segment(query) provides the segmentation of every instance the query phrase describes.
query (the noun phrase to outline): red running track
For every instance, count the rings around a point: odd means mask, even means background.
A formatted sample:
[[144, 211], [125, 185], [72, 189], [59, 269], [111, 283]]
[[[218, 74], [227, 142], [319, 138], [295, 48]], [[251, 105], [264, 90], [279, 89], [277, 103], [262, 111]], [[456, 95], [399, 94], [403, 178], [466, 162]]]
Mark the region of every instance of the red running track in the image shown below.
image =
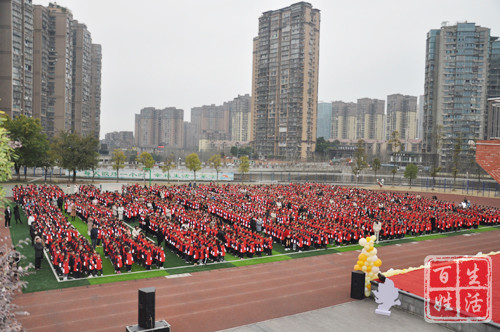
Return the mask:
[[[251, 266], [194, 273], [188, 277], [167, 279], [156, 278], [25, 294], [17, 296], [15, 302], [31, 314], [18, 319], [28, 331], [124, 331], [125, 325], [137, 324], [137, 288], [156, 287], [156, 320], [164, 319], [170, 323], [174, 331], [212, 331], [229, 328], [313, 310], [351, 301], [349, 296], [351, 270], [357, 259], [358, 252], [341, 253]], [[378, 256], [383, 260], [382, 271], [422, 265], [426, 255], [473, 254], [500, 250], [500, 231], [492, 231], [471, 236], [458, 236], [435, 240], [428, 240], [378, 248]]]

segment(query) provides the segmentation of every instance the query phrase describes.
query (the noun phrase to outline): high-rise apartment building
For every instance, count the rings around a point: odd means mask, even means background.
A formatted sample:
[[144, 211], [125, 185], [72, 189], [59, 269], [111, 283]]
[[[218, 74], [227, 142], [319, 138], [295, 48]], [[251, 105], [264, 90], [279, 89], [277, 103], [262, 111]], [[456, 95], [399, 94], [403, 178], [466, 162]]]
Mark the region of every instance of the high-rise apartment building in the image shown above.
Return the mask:
[[357, 100], [357, 115], [356, 126], [357, 130], [356, 139], [367, 139], [384, 140], [384, 121], [385, 101], [376, 99], [363, 98]]
[[463, 145], [462, 150], [466, 151], [469, 140], [483, 139], [485, 135], [488, 71], [491, 42], [490, 37], [490, 29], [479, 26], [474, 23], [458, 23], [454, 25], [445, 25], [438, 29], [431, 30], [427, 36], [425, 79], [424, 124], [423, 149], [427, 155], [427, 160], [435, 165], [441, 164], [450, 168], [452, 159], [454, 147], [460, 138]]
[[492, 98], [488, 99], [488, 103], [487, 107], [488, 111], [488, 126], [487, 139], [500, 139], [500, 97], [496, 98]]
[[135, 141], [134, 136], [132, 131], [121, 131], [117, 132], [106, 133], [105, 138], [102, 142], [107, 144], [109, 152], [115, 149], [132, 149], [135, 145]]
[[254, 38], [252, 89], [252, 134], [251, 139], [256, 152], [261, 156], [270, 156], [285, 159], [307, 159], [315, 151], [317, 114], [320, 14], [319, 9], [314, 9], [311, 4], [304, 2], [299, 2], [288, 7], [263, 13], [259, 20], [259, 28], [258, 37]]
[[101, 102], [101, 79], [102, 57], [102, 48], [100, 44], [92, 44], [91, 52], [92, 56], [91, 63], [91, 83], [90, 112], [91, 122], [90, 132], [94, 134], [96, 138], [99, 138], [100, 128]]
[[249, 134], [251, 118], [250, 106], [251, 102], [251, 98], [248, 94], [242, 95], [244, 96], [239, 95], [231, 101], [223, 103], [223, 108], [229, 111], [229, 124], [230, 140], [235, 141], [244, 142], [249, 141]]
[[[48, 47], [49, 49], [48, 86], [48, 116], [53, 118], [53, 132], [47, 130], [47, 134], [51, 136], [55, 134], [59, 131], [72, 131], [73, 101], [73, 53], [74, 49], [73, 44], [73, 15], [68, 9], [54, 4], [49, 4], [48, 11], [49, 23], [47, 27], [50, 38]], [[35, 20], [40, 19], [35, 16]]]
[[500, 40], [498, 40], [498, 37], [491, 37], [491, 42], [489, 63], [488, 82], [488, 86], [487, 90], [488, 98], [495, 98], [500, 97]]
[[[98, 122], [100, 117], [100, 53], [100, 45], [94, 62], [90, 33], [84, 25], [73, 20], [72, 13], [68, 9], [51, 3], [48, 7], [32, 4], [31, 0], [0, 0], [0, 63], [0, 108], [13, 118], [21, 114], [40, 119], [43, 128], [50, 138], [59, 131], [71, 131], [86, 135], [93, 133], [98, 137], [100, 127]], [[99, 69], [92, 71], [94, 67]]]
[[417, 136], [417, 97], [399, 94], [387, 95], [387, 109], [386, 120], [385, 139], [388, 140], [391, 138], [393, 132], [398, 132], [401, 140], [415, 139]]
[[332, 139], [348, 139], [352, 140], [356, 139], [357, 129], [357, 103], [348, 103], [340, 101], [333, 101], [332, 104]]
[[317, 138], [322, 137], [326, 140], [330, 139], [332, 136], [332, 103], [320, 102], [318, 104], [317, 127], [317, 132], [316, 134]]
[[424, 109], [424, 95], [420, 95], [418, 99], [417, 114], [417, 136], [415, 136], [419, 139], [423, 139], [423, 129]]
[[32, 117], [33, 107], [32, 103], [33, 97], [33, 6], [31, 0], [0, 0], [0, 109], [12, 118], [23, 114], [29, 117]]
[[140, 114], [135, 114], [135, 135], [136, 145], [143, 149], [155, 149], [159, 146], [164, 146], [171, 149], [182, 149], [184, 146], [184, 111], [173, 107], [162, 109], [156, 109], [151, 107], [141, 109]]
[[197, 141], [192, 133], [195, 131], [194, 126], [192, 122], [189, 122], [185, 121], [184, 124], [184, 149], [191, 151], [197, 150], [197, 149], [199, 145], [199, 141]]
[[73, 79], [72, 90], [72, 131], [85, 136], [91, 134], [92, 127], [91, 106], [91, 76], [92, 68], [91, 64], [92, 58], [92, 42], [91, 35], [85, 24], [80, 23], [75, 20], [72, 27], [73, 59], [72, 75]]
[[488, 90], [487, 120], [485, 123], [485, 133], [486, 139], [500, 138], [500, 40], [496, 37], [491, 37], [490, 59], [489, 63], [488, 84]]
[[[48, 26], [49, 26], [49, 18], [47, 8], [36, 4], [33, 8], [34, 24], [34, 31], [33, 35], [34, 47], [34, 60], [33, 67], [34, 71], [33, 94], [33, 110], [32, 117], [40, 119], [42, 127], [48, 133], [54, 133], [54, 117], [53, 106], [49, 111], [49, 54], [53, 56], [53, 52], [50, 52], [49, 47], [50, 38]], [[53, 58], [51, 58], [51, 66], [53, 66]]]
[[199, 140], [203, 139], [208, 140], [230, 140], [230, 114], [229, 109], [222, 106], [217, 106], [213, 104], [211, 105], [206, 105], [199, 107], [195, 107], [191, 109], [191, 120], [195, 146], [196, 150], [199, 146]]

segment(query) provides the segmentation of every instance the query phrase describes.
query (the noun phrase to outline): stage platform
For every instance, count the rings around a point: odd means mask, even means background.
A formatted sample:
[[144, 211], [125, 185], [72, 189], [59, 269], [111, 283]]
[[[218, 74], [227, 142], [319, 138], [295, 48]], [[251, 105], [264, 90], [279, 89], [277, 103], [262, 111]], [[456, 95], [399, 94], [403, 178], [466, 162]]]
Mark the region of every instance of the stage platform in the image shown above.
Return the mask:
[[[424, 275], [425, 269], [421, 267], [408, 272], [403, 272], [389, 277], [394, 283], [395, 287], [400, 290], [400, 294], [399, 298], [402, 303], [399, 308], [424, 317]], [[445, 326], [450, 329], [458, 331], [500, 331], [500, 293], [498, 290], [500, 286], [500, 253], [489, 255], [492, 260], [492, 321], [488, 323], [453, 323], [439, 324]], [[373, 284], [374, 289], [378, 289], [376, 283]]]

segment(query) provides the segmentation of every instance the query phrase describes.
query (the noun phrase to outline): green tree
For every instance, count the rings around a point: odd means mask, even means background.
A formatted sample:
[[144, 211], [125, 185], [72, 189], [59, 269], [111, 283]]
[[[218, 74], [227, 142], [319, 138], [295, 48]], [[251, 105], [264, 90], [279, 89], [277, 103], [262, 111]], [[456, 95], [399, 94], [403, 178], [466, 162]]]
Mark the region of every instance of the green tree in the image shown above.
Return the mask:
[[44, 169], [45, 179], [46, 183], [47, 179], [48, 170], [53, 167], [56, 163], [52, 149], [49, 149], [47, 153], [37, 162], [37, 166], [39, 167], [43, 167]]
[[137, 156], [138, 156], [137, 152], [134, 147], [134, 149], [130, 149], [125, 151], [124, 153], [126, 157], [126, 161], [130, 164], [135, 163], [136, 161]]
[[70, 170], [73, 174], [73, 182], [76, 182], [76, 172], [82, 170], [94, 169], [98, 164], [99, 160], [98, 147], [99, 140], [92, 136], [83, 137], [75, 133], [61, 132], [55, 136], [51, 147], [56, 164], [63, 168]]
[[125, 167], [125, 162], [127, 158], [125, 154], [122, 150], [118, 149], [115, 149], [112, 154], [112, 159], [113, 165], [112, 163], [112, 168], [117, 171], [117, 181], [118, 183], [119, 175], [119, 170]]
[[5, 127], [9, 132], [10, 139], [20, 143], [21, 147], [15, 151], [15, 155], [12, 155], [14, 163], [14, 167], [19, 181], [20, 176], [20, 168], [23, 166], [30, 167], [43, 166], [42, 161], [47, 155], [49, 148], [49, 142], [46, 134], [42, 132], [42, 127], [39, 119], [26, 117], [24, 114], [12, 120], [8, 118], [5, 124]]
[[381, 162], [379, 158], [375, 158], [372, 163], [372, 168], [374, 172], [375, 178], [377, 177], [377, 171], [380, 170], [381, 166]]
[[368, 166], [367, 159], [367, 157], [364, 145], [364, 140], [358, 140], [354, 154], [354, 158], [351, 166], [353, 174], [356, 175], [356, 180], [358, 184], [358, 181], [359, 173]]
[[230, 150], [230, 154], [237, 157], [244, 155], [251, 156], [253, 153], [253, 148], [249, 146], [241, 146], [235, 145], [237, 146], [232, 146]]
[[221, 161], [221, 157], [219, 154], [215, 154], [210, 157], [208, 161], [209, 165], [216, 171], [217, 181], [219, 180], [218, 175], [220, 171], [222, 162]]
[[[12, 156], [15, 150], [11, 147], [12, 143], [7, 130], [5, 127], [5, 122], [7, 121], [6, 114], [2, 111], [0, 111], [0, 182], [4, 182], [10, 179], [12, 175], [11, 170], [15, 163], [12, 160]], [[0, 201], [4, 202], [5, 192], [2, 186], [0, 186]]]
[[400, 139], [400, 135], [399, 131], [393, 131], [388, 142], [389, 143], [392, 145], [392, 152], [394, 153], [399, 152], [401, 151], [403, 146]]
[[430, 173], [430, 174], [433, 179], [433, 191], [435, 186], [436, 180], [436, 178], [438, 174], [442, 169], [442, 167], [440, 166], [438, 167], [433, 167]]
[[394, 187], [394, 183], [395, 175], [396, 175], [398, 170], [397, 167], [395, 167], [391, 170], [392, 176], [392, 184]]
[[138, 156], [136, 160], [146, 168], [149, 169], [153, 168], [155, 161], [151, 154], [150, 153], [145, 151], [146, 152], [143, 152]]
[[439, 156], [438, 152], [441, 150], [444, 137], [442, 133], [443, 126], [442, 125], [438, 125], [432, 135], [432, 150], [433, 148], [432, 155], [433, 165], [431, 171], [431, 175], [433, 178], [433, 190], [435, 186], [435, 179], [437, 175], [442, 169], [439, 162]]
[[196, 153], [192, 153], [188, 155], [185, 160], [186, 166], [189, 170], [193, 171], [194, 175], [194, 179], [196, 182], [196, 172], [200, 170], [201, 170], [201, 162], [197, 154]]
[[[24, 330], [22, 326], [16, 319], [20, 313], [16, 313], [16, 306], [11, 303], [16, 293], [25, 287], [27, 282], [22, 277], [29, 274], [28, 269], [33, 267], [31, 263], [27, 266], [21, 266], [17, 264], [12, 264], [12, 258], [14, 254], [20, 254], [14, 248], [10, 239], [6, 237], [0, 239], [0, 283], [2, 286], [2, 292], [0, 298], [0, 331], [20, 331]], [[17, 145], [11, 139], [5, 125], [7, 118], [5, 113], [0, 110], [0, 182], [4, 182], [10, 179], [12, 175], [11, 169], [14, 165], [12, 158], [14, 151], [13, 146]], [[9, 203], [5, 198], [5, 193], [4, 188], [0, 185], [0, 200], [4, 205]], [[17, 245], [28, 245], [27, 240], [20, 240]], [[19, 259], [26, 259], [24, 255], [20, 255]]]
[[170, 170], [176, 167], [176, 165], [172, 156], [168, 157], [166, 161], [165, 161], [163, 166], [161, 167], [162, 171], [163, 172], [167, 172], [168, 174], [168, 180], [170, 180]]
[[151, 171], [154, 166], [155, 162], [155, 161], [152, 155], [148, 152], [144, 151], [137, 157], [137, 161], [141, 164], [143, 165], [144, 177], [144, 181], [146, 181], [146, 172], [144, 171], [149, 171], [149, 185], [151, 185]]
[[415, 164], [411, 163], [407, 165], [405, 169], [404, 176], [405, 178], [409, 179], [409, 184], [411, 189], [412, 180], [417, 178], [418, 171], [418, 167]]
[[468, 170], [471, 175], [474, 169], [478, 177], [478, 181], [480, 184], [481, 180], [481, 168], [477, 162], [476, 159], [476, 139], [472, 140], [469, 140], [468, 143], [467, 155], [469, 160]]
[[156, 153], [155, 153], [151, 154], [151, 155], [155, 162], [159, 163], [163, 161], [164, 161], [164, 156], [160, 154]]
[[244, 175], [244, 174], [249, 172], [250, 165], [249, 158], [246, 156], [242, 156], [240, 159], [239, 170], [242, 174], [242, 180]]
[[453, 151], [452, 162], [453, 167], [452, 168], [452, 173], [454, 181], [453, 182], [453, 188], [455, 189], [456, 182], [456, 178], [459, 171], [460, 156], [462, 149], [462, 141], [461, 134], [459, 134], [455, 143]]

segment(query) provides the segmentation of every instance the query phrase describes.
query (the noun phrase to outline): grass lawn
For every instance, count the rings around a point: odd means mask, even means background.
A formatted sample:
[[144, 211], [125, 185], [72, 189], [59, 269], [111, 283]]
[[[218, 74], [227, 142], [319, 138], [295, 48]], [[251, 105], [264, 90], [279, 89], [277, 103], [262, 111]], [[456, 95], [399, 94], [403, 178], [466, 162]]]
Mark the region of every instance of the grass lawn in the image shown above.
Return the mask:
[[[343, 246], [339, 247], [330, 245], [325, 249], [312, 250], [301, 252], [285, 251], [283, 246], [278, 243], [273, 243], [273, 256], [268, 256], [240, 259], [229, 253], [226, 254], [226, 261], [219, 263], [210, 263], [206, 265], [196, 266], [186, 263], [174, 253], [164, 247], [166, 256], [165, 269], [153, 269], [147, 272], [143, 266], [133, 264], [131, 273], [123, 273], [124, 269], [122, 267], [122, 274], [115, 274], [114, 269], [109, 259], [105, 258], [102, 247], [95, 248], [103, 259], [103, 272], [104, 276], [95, 278], [72, 280], [61, 282], [57, 280], [47, 260], [43, 260], [41, 270], [35, 272], [32, 268], [32, 273], [22, 278], [29, 283], [23, 292], [34, 292], [46, 290], [73, 287], [94, 284], [101, 284], [129, 280], [159, 277], [184, 273], [191, 273], [226, 268], [252, 265], [322, 255], [359, 250], [363, 248], [358, 245]], [[18, 249], [25, 257], [20, 263], [23, 267], [30, 263], [34, 264], [34, 250], [31, 243], [26, 217], [21, 209], [21, 217], [23, 224], [11, 223], [12, 227], [10, 229], [12, 241], [15, 245], [21, 240], [28, 239], [28, 244], [16, 245]], [[455, 236], [470, 233], [474, 233], [498, 230], [499, 226], [480, 226], [479, 228], [459, 232], [439, 233], [415, 237], [410, 236], [402, 239], [386, 241], [376, 245], [376, 247]], [[77, 217], [72, 223], [82, 235], [91, 240], [87, 233], [87, 224]], [[139, 224], [135, 222], [130, 223], [131, 227]]]

